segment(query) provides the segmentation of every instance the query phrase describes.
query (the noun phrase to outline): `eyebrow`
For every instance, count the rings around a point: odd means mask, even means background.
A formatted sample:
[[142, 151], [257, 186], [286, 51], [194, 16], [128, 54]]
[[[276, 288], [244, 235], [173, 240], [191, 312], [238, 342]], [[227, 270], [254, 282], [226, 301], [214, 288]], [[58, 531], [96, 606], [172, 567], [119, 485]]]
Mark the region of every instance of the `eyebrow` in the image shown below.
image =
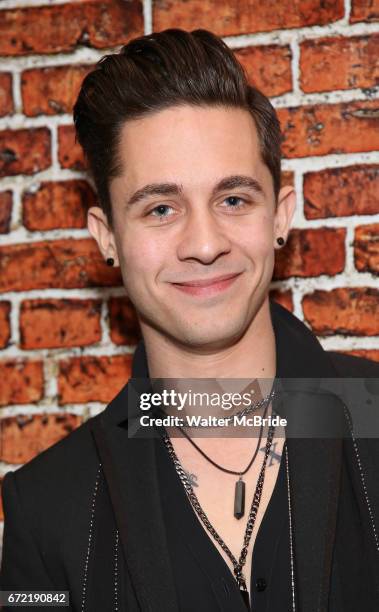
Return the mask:
[[[165, 196], [172, 195], [183, 195], [183, 189], [182, 185], [174, 183], [152, 183], [144, 186], [136, 191], [129, 197], [125, 203], [125, 209], [129, 208], [135, 204], [150, 196], [161, 195]], [[264, 195], [264, 191], [262, 185], [253, 177], [246, 175], [231, 175], [220, 180], [214, 187], [212, 191], [212, 196], [215, 196], [219, 192], [244, 187], [252, 190], [261, 195]]]

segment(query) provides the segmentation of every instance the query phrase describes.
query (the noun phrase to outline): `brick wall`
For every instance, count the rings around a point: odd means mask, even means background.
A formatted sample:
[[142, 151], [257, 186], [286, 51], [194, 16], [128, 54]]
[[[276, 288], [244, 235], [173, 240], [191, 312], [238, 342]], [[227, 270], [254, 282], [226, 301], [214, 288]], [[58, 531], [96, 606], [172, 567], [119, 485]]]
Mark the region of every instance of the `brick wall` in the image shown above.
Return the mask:
[[379, 359], [378, 286], [379, 241], [378, 190], [379, 162], [378, 98], [379, 0], [266, 0], [81, 0], [48, 0], [2, 0], [0, 12], [0, 260], [0, 476], [26, 462], [100, 410], [118, 392], [130, 374], [131, 356], [139, 336], [134, 310], [123, 294], [120, 272], [107, 268], [86, 228], [86, 209], [96, 201], [79, 147], [75, 145], [71, 111], [82, 78], [100, 57], [137, 35], [169, 27], [208, 28], [224, 38], [246, 68], [252, 81], [270, 97], [278, 110], [284, 133], [283, 180], [297, 188], [298, 208], [289, 242], [278, 254], [271, 294], [308, 324], [319, 337], [324, 347]]

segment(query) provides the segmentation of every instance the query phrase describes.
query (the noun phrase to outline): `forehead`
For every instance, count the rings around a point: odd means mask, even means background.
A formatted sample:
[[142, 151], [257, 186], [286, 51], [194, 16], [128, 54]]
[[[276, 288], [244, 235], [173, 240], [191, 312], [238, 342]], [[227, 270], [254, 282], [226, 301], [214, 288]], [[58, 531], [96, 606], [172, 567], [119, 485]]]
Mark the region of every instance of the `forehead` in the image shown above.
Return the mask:
[[183, 185], [208, 184], [224, 175], [250, 173], [263, 182], [270, 180], [270, 173], [261, 160], [259, 139], [254, 120], [248, 111], [238, 108], [183, 105], [162, 110], [137, 120], [127, 121], [121, 129], [118, 153], [122, 162], [122, 174], [121, 181], [127, 182], [128, 189], [137, 187], [150, 181], [179, 180]]

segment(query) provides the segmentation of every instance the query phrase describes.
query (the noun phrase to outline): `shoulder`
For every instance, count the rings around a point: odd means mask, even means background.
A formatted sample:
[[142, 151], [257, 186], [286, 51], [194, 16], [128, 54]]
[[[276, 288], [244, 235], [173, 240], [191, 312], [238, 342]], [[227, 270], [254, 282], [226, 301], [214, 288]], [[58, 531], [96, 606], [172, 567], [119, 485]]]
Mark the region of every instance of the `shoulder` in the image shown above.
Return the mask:
[[379, 378], [379, 363], [365, 358], [329, 350], [327, 353], [331, 359], [340, 376], [347, 377], [370, 377]]
[[29, 509], [34, 509], [37, 515], [39, 511], [45, 515], [45, 510], [60, 516], [65, 508], [75, 513], [75, 503], [80, 512], [83, 499], [87, 499], [91, 493], [98, 476], [100, 465], [100, 460], [92, 429], [96, 422], [101, 421], [109, 427], [120, 421], [125, 412], [125, 404], [127, 400], [128, 382], [99, 414], [88, 419], [68, 435], [39, 454], [21, 467], [5, 475], [2, 484], [3, 496], [11, 498], [13, 492], [18, 498], [20, 503]]
[[58, 476], [63, 480], [68, 479], [74, 472], [77, 476], [82, 472], [87, 470], [96, 459], [96, 451], [90, 429], [91, 422], [98, 417], [92, 417], [78, 427], [68, 435], [40, 453], [35, 457], [17, 470], [17, 477], [20, 482], [25, 482], [31, 478], [36, 477], [48, 480], [54, 474], [56, 479]]
[[16, 500], [27, 516], [31, 529], [44, 525], [47, 530], [51, 526], [64, 525], [67, 520], [78, 512], [83, 504], [83, 499], [89, 499], [99, 466], [99, 460], [90, 429], [91, 422], [98, 417], [92, 417], [60, 441], [56, 443], [16, 470], [5, 475], [2, 485], [2, 492], [4, 508], [8, 508], [8, 516], [12, 513], [14, 504]]

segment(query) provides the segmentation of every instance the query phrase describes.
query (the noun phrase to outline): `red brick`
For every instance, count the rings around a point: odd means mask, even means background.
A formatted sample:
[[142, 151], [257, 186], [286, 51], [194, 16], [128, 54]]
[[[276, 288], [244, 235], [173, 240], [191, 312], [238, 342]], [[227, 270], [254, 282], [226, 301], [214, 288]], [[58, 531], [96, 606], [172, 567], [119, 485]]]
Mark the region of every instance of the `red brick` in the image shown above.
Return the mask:
[[331, 168], [316, 172], [312, 172], [304, 174], [304, 214], [307, 219], [315, 219], [333, 217], [341, 217], [354, 215], [375, 214], [379, 213], [378, 195], [379, 189], [379, 165], [366, 165], [357, 165], [339, 168]]
[[345, 242], [346, 230], [342, 228], [319, 228], [315, 229], [291, 229], [288, 239], [287, 244], [276, 252], [276, 260], [273, 279], [286, 279], [294, 276], [301, 277], [314, 277], [323, 274], [333, 276], [343, 271], [345, 266]]
[[6, 348], [9, 342], [11, 333], [10, 328], [10, 319], [11, 303], [8, 301], [1, 301], [0, 304], [0, 349]]
[[20, 348], [29, 349], [55, 348], [75, 346], [86, 346], [101, 341], [100, 313], [102, 300], [84, 299], [38, 299], [36, 300], [24, 300], [21, 305], [20, 318]]
[[286, 186], [294, 186], [294, 180], [295, 180], [294, 176], [294, 172], [290, 171], [282, 171], [281, 174], [281, 187]]
[[88, 208], [96, 205], [96, 198], [91, 186], [84, 180], [69, 180], [65, 181], [48, 181], [40, 183], [38, 190], [24, 193], [22, 197], [23, 209], [23, 224], [29, 231], [44, 231], [53, 229], [72, 228], [83, 228], [87, 226], [87, 216]]
[[[379, 223], [361, 226], [355, 228], [354, 249], [354, 253], [355, 267], [361, 272], [369, 272], [373, 274], [379, 275]], [[378, 314], [379, 312], [379, 303], [378, 305]]]
[[9, 191], [0, 192], [0, 234], [9, 233], [10, 229], [11, 218], [13, 202], [13, 197], [12, 191], [8, 190]]
[[21, 80], [21, 90], [24, 114], [28, 116], [37, 116], [42, 114], [51, 115], [66, 113], [71, 114], [82, 82], [87, 73], [94, 68], [91, 66], [78, 66], [73, 66], [51, 67], [26, 70], [22, 73]]
[[14, 113], [14, 107], [12, 91], [12, 74], [3, 72], [5, 73], [0, 73], [0, 116], [10, 115]]
[[16, 56], [43, 53], [47, 54], [72, 51], [79, 45], [100, 49], [123, 44], [133, 37], [143, 34], [143, 25], [142, 4], [141, 0], [94, 0], [90, 2], [75, 2], [47, 7], [33, 7], [4, 10], [0, 11], [0, 55]]
[[127, 297], [113, 297], [109, 299], [108, 306], [109, 316], [110, 336], [113, 343], [119, 345], [132, 345], [137, 344], [141, 337], [141, 332], [138, 320], [134, 306]]
[[300, 67], [301, 77], [300, 82], [304, 92], [314, 92], [349, 89], [354, 88], [366, 88], [375, 86], [378, 82], [379, 76], [379, 65], [377, 61], [379, 54], [379, 33], [366, 36], [347, 38], [341, 37], [317, 39], [305, 41], [301, 46]]
[[25, 291], [33, 289], [58, 288], [81, 288], [99, 286], [122, 286], [122, 279], [119, 267], [111, 268], [107, 266], [94, 239], [90, 238], [82, 239], [64, 239], [53, 241], [45, 241], [21, 244], [9, 245], [0, 248], [0, 293], [6, 291]]
[[[95, 401], [109, 403], [126, 383], [131, 375], [131, 370], [132, 356], [128, 354], [108, 357], [106, 356], [99, 357], [91, 356], [73, 358], [60, 361], [60, 369], [58, 377], [58, 392], [59, 404], [62, 405], [69, 403], [84, 403]], [[125, 406], [125, 416], [127, 416], [127, 406]]]
[[278, 109], [278, 113], [284, 134], [283, 151], [284, 156], [289, 158], [338, 153], [347, 153], [371, 151], [379, 149], [379, 132], [377, 125], [379, 114], [379, 103], [376, 99], [372, 101], [354, 102], [335, 104], [324, 104]]
[[4, 360], [0, 362], [0, 378], [2, 381], [0, 388], [0, 405], [3, 406], [14, 404], [22, 404], [37, 403], [43, 398], [44, 390], [44, 386], [43, 365], [41, 361], [36, 361]]
[[299, 3], [288, 0], [277, 1], [269, 0], [262, 2], [258, 0], [188, 0], [181, 2], [174, 0], [155, 0], [153, 4], [153, 31], [159, 31], [172, 27], [190, 30], [201, 28], [208, 29], [219, 35], [223, 36], [306, 26], [330, 23], [342, 18], [344, 14], [343, 0], [303, 0]]
[[332, 289], [331, 291], [317, 290], [311, 294], [304, 296], [302, 303], [305, 320], [309, 323], [314, 333], [320, 336], [329, 336], [335, 334], [365, 336], [374, 336], [379, 334], [378, 304], [379, 294], [378, 289], [361, 287], [345, 288]]
[[63, 413], [61, 414], [52, 414], [22, 415], [4, 418], [1, 422], [0, 439], [0, 460], [14, 464], [24, 464], [43, 451], [65, 437], [81, 424], [82, 418], [74, 414]]
[[33, 128], [14, 130], [9, 129], [0, 131], [0, 177], [22, 174], [30, 175], [48, 168], [51, 164], [51, 143], [50, 132], [47, 128], [41, 127], [39, 128]]
[[379, 362], [379, 350], [375, 349], [355, 349], [357, 350], [345, 351], [338, 351], [338, 352], [346, 354], [365, 358], [370, 360], [373, 361]]
[[350, 18], [350, 23], [362, 21], [372, 22], [379, 21], [379, 0], [352, 0], [352, 4]]
[[254, 47], [252, 46], [235, 50], [235, 55], [246, 71], [250, 83], [262, 91], [267, 96], [277, 96], [292, 91], [291, 57], [291, 51], [289, 46], [267, 45]]
[[58, 157], [61, 167], [73, 170], [79, 170], [79, 171], [88, 169], [86, 160], [84, 156], [83, 150], [78, 142], [76, 142], [76, 137], [74, 125], [69, 125], [67, 126], [58, 126]]
[[293, 304], [293, 299], [291, 290], [282, 291], [277, 289], [271, 289], [269, 293], [269, 297], [276, 302], [277, 302], [283, 306], [288, 310], [292, 312], [294, 307]]

